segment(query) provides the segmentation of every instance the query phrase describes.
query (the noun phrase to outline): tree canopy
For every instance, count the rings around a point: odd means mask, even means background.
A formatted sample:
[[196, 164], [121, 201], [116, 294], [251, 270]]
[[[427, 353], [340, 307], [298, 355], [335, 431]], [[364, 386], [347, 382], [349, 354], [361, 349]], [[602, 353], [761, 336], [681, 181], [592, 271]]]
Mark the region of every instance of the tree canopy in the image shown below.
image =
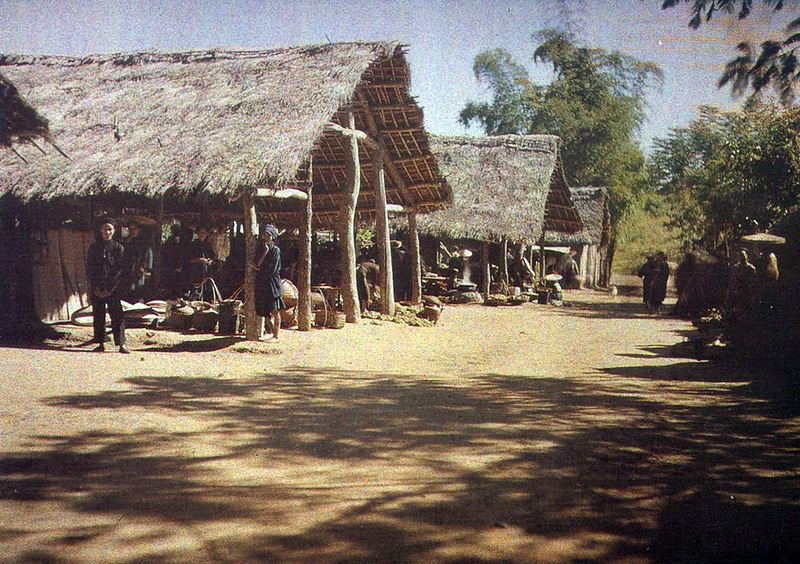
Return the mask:
[[654, 174], [659, 179], [660, 189], [669, 205], [671, 222], [681, 235], [685, 247], [699, 246], [713, 252], [733, 242], [743, 234], [768, 228], [800, 204], [800, 108], [781, 109], [772, 105], [756, 104], [742, 111], [725, 112], [709, 107], [702, 107], [700, 117], [685, 128], [674, 129], [666, 139], [655, 140], [652, 161]]
[[[795, 86], [800, 82], [800, 68], [797, 51], [800, 46], [800, 17], [791, 21], [787, 27], [785, 37], [781, 40], [765, 40], [757, 47], [748, 42], [741, 42], [736, 46], [740, 54], [728, 62], [718, 82], [720, 88], [730, 85], [733, 95], [740, 96], [751, 90], [756, 96], [769, 88], [777, 92], [784, 106], [793, 103]], [[751, 14], [755, 0], [663, 0], [662, 9], [668, 9], [684, 3], [692, 2], [692, 16], [688, 25], [696, 30], [705, 21], [709, 21], [718, 13], [735, 15], [740, 19], [746, 18]], [[798, 0], [760, 0], [762, 4], [774, 10], [780, 10], [789, 5], [796, 5]]]
[[644, 118], [646, 90], [663, 82], [662, 72], [654, 63], [644, 62], [621, 53], [576, 45], [575, 37], [563, 32], [545, 30], [533, 34], [537, 46], [533, 54], [534, 63], [550, 65], [554, 79], [548, 84], [537, 84], [532, 81], [527, 68], [518, 62], [505, 50], [493, 49], [482, 52], [475, 59], [473, 68], [477, 81], [486, 85], [491, 94], [491, 100], [487, 102], [468, 101], [460, 115], [460, 120], [464, 125], [479, 124], [487, 135], [508, 134], [555, 134], [563, 140], [562, 155], [568, 182], [573, 185], [605, 185], [610, 189], [612, 214], [615, 221], [625, 214], [638, 193], [648, 188], [645, 160], [635, 138]]

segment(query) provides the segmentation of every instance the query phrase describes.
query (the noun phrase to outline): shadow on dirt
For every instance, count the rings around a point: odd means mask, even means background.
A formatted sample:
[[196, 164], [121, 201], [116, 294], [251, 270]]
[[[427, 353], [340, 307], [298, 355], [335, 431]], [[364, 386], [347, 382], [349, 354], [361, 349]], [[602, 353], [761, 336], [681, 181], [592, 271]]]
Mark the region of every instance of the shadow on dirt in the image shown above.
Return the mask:
[[[31, 511], [58, 503], [74, 512], [152, 522], [150, 536], [169, 538], [174, 528], [238, 521], [280, 523], [304, 518], [290, 508], [300, 505], [305, 513], [323, 515], [342, 493], [334, 483], [320, 490], [270, 479], [247, 486], [220, 481], [220, 467], [263, 454], [263, 469], [288, 461], [352, 467], [381, 463], [397, 468], [414, 464], [420, 478], [366, 494], [352, 492], [348, 507], [305, 527], [301, 535], [245, 533], [227, 538], [223, 545], [206, 538], [203, 557], [235, 561], [314, 560], [332, 561], [481, 560], [490, 546], [500, 551], [500, 560], [559, 557], [571, 560], [642, 558], [666, 562], [798, 561], [800, 551], [794, 535], [800, 526], [797, 432], [789, 427], [797, 412], [772, 395], [783, 390], [751, 384], [721, 387], [718, 382], [744, 382], [698, 362], [607, 369], [604, 373], [651, 386], [686, 382], [711, 384], [681, 391], [677, 402], [651, 389], [637, 392], [629, 386], [599, 382], [493, 374], [471, 375], [464, 385], [450, 385], [424, 377], [351, 371], [294, 369], [242, 379], [143, 377], [125, 379], [124, 389], [49, 398], [46, 403], [55, 409], [128, 411], [197, 416], [212, 425], [200, 431], [180, 432], [158, 429], [133, 434], [95, 432], [74, 435], [35, 437], [37, 448], [0, 454], [0, 501], [26, 502]], [[93, 540], [116, 541], [117, 527], [63, 527], [47, 531], [47, 540], [36, 554], [43, 558]], [[197, 553], [143, 548], [139, 559], [182, 560]], [[18, 540], [32, 531], [7, 527], [0, 529], [0, 539]], [[200, 440], [214, 445], [213, 453], [199, 454], [189, 448]], [[466, 451], [479, 463], [460, 462]], [[546, 552], [559, 545], [564, 553]]]

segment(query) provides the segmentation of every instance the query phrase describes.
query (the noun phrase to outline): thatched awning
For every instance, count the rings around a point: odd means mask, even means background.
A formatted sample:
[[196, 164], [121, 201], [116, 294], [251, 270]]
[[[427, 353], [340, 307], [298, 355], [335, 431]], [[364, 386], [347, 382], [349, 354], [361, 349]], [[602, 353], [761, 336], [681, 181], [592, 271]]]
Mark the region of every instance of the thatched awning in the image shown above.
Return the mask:
[[[380, 130], [394, 172], [386, 177], [388, 202], [426, 212], [447, 205], [452, 196], [428, 148], [421, 109], [410, 95], [410, 75], [403, 47], [393, 42], [331, 44], [258, 51], [211, 50], [176, 53], [138, 53], [76, 57], [0, 55], [0, 68], [31, 94], [31, 101], [50, 117], [51, 130], [73, 161], [69, 162], [49, 154], [26, 167], [0, 155], [0, 192], [11, 191], [24, 200], [91, 196], [109, 199], [120, 193], [153, 199], [201, 195], [223, 201], [237, 196], [242, 190], [259, 187], [306, 187], [308, 182], [308, 164], [313, 156], [314, 207], [318, 224], [333, 224], [339, 195], [345, 182], [345, 148], [339, 135], [325, 130], [330, 121], [346, 124], [347, 110], [354, 110], [357, 128], [370, 132], [370, 126]], [[369, 167], [365, 167], [359, 204], [361, 219], [368, 219], [374, 205]], [[284, 203], [260, 204], [262, 212], [281, 212], [293, 209]]]
[[48, 129], [48, 123], [19, 93], [14, 84], [0, 72], [0, 146], [11, 147], [13, 143], [30, 141], [39, 138], [48, 139], [50, 135]]
[[419, 219], [420, 233], [449, 238], [466, 238], [489, 241], [498, 241], [504, 238], [517, 241], [538, 239], [542, 233], [543, 227], [576, 230], [580, 228], [580, 222], [570, 199], [563, 176], [559, 155], [559, 137], [547, 135], [505, 135], [489, 137], [431, 137], [431, 146], [454, 193], [454, 206]]
[[610, 216], [608, 202], [608, 194], [606, 189], [601, 187], [581, 187], [577, 188], [570, 188], [571, 197], [583, 224], [583, 230], [572, 233], [554, 231], [546, 231], [545, 236], [546, 244], [563, 245], [592, 244], [605, 244], [608, 240], [610, 228]]

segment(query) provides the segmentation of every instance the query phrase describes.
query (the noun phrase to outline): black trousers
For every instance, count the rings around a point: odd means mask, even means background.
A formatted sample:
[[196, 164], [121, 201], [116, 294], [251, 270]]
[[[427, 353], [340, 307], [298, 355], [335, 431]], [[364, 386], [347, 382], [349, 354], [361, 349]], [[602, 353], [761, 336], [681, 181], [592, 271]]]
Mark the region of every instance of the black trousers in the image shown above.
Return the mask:
[[97, 343], [103, 343], [105, 336], [105, 317], [107, 308], [111, 319], [112, 333], [116, 345], [121, 346], [125, 344], [125, 329], [124, 316], [119, 296], [110, 296], [106, 298], [100, 298], [93, 296], [91, 301], [93, 310], [93, 320], [94, 338]]

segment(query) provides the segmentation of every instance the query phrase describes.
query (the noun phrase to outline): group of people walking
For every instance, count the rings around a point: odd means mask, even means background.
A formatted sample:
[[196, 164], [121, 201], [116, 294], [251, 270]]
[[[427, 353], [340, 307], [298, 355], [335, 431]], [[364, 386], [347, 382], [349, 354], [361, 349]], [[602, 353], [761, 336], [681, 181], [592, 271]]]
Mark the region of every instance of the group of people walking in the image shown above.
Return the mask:
[[[119, 230], [118, 222], [110, 217], [103, 217], [97, 223], [95, 240], [88, 249], [86, 270], [90, 288], [90, 299], [93, 315], [93, 341], [96, 345], [93, 350], [101, 352], [105, 351], [106, 331], [106, 312], [111, 320], [111, 330], [114, 342], [120, 353], [126, 354], [130, 352], [126, 345], [125, 324], [122, 302], [123, 298], [138, 299], [149, 279], [153, 266], [153, 256], [152, 249], [141, 236], [138, 224], [129, 226], [129, 236], [124, 245], [115, 237]], [[278, 231], [274, 226], [268, 225], [262, 229], [261, 243], [256, 262], [250, 266], [256, 270], [256, 312], [271, 321], [272, 339], [278, 340], [280, 326], [280, 313], [285, 307], [281, 277], [281, 258], [280, 249], [275, 243], [278, 237]], [[197, 238], [187, 247], [188, 251], [183, 259], [175, 256], [175, 261], [186, 267], [200, 299], [206, 298], [206, 285], [211, 269], [217, 265], [217, 257], [208, 239], [208, 228], [200, 227], [197, 231]]]

